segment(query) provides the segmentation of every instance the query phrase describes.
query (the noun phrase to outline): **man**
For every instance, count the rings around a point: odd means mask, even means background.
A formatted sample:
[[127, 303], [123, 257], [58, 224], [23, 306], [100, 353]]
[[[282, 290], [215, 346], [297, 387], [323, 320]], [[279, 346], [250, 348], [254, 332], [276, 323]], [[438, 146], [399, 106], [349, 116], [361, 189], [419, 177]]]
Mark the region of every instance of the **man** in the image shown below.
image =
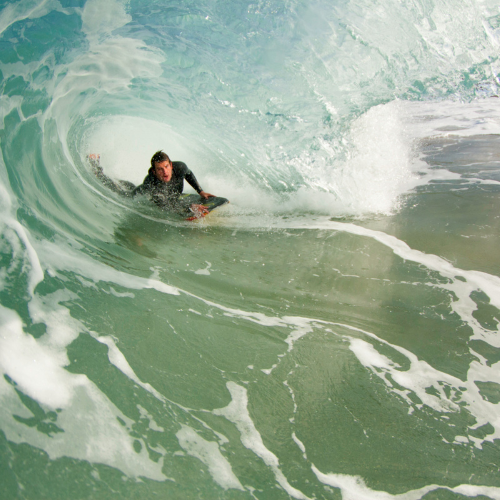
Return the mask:
[[[155, 153], [151, 159], [151, 166], [142, 184], [132, 191], [132, 196], [140, 194], [148, 194], [151, 198], [153, 202], [161, 208], [177, 209], [182, 208], [179, 198], [183, 191], [184, 178], [204, 200], [216, 196], [202, 190], [195, 176], [189, 169], [185, 163], [177, 161], [172, 162], [166, 153], [160, 150]], [[207, 208], [200, 204], [191, 204], [190, 209], [197, 215], [203, 215], [209, 212]]]
[[100, 166], [100, 155], [92, 154], [88, 156], [91, 167], [94, 173], [102, 183], [114, 191], [126, 196], [149, 195], [152, 201], [161, 208], [184, 212], [190, 210], [197, 217], [208, 214], [208, 209], [204, 205], [195, 203], [188, 206], [183, 205], [180, 199], [183, 189], [184, 179], [196, 190], [200, 197], [206, 200], [216, 196], [203, 191], [194, 175], [189, 169], [185, 163], [176, 161], [172, 162], [166, 153], [160, 150], [155, 153], [151, 159], [151, 166], [142, 184], [136, 187], [128, 181], [114, 180], [106, 176]]

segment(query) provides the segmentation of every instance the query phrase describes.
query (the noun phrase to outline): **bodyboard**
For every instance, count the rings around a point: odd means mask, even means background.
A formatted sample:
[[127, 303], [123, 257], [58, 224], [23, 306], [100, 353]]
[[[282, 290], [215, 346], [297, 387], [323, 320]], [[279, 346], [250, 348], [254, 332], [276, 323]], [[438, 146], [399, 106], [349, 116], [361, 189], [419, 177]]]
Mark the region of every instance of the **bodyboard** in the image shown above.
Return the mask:
[[187, 218], [187, 220], [194, 220], [207, 215], [214, 209], [230, 202], [227, 199], [222, 197], [213, 197], [206, 199], [196, 194], [185, 194], [180, 196], [179, 201], [182, 206], [188, 211], [192, 204], [197, 204], [202, 205], [208, 209], [208, 213], [203, 215], [198, 216], [194, 215]]

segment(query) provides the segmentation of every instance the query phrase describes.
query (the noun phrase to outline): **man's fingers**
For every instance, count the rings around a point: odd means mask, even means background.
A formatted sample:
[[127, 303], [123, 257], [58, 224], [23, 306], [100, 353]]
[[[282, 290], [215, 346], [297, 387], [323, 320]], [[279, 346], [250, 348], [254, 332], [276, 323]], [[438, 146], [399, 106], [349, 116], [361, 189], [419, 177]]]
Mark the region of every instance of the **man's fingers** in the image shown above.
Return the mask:
[[200, 204], [201, 205], [197, 205], [193, 204], [191, 207], [191, 209], [195, 212], [201, 213], [204, 214], [208, 213], [209, 211], [208, 207], [205, 206]]

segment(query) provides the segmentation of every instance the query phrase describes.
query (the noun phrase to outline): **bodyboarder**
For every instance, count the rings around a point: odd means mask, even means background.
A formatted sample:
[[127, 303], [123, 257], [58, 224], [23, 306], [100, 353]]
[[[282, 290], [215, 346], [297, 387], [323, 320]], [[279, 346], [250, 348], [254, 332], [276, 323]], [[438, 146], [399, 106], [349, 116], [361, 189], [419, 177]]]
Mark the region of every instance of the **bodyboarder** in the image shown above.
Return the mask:
[[193, 203], [187, 207], [181, 203], [180, 196], [183, 191], [184, 179], [191, 185], [200, 196], [202, 201], [216, 196], [203, 191], [196, 178], [184, 162], [176, 161], [172, 162], [167, 154], [160, 150], [151, 157], [151, 165], [142, 184], [136, 187], [131, 183], [127, 181], [113, 180], [105, 175], [101, 166], [99, 155], [93, 154], [88, 156], [92, 170], [99, 180], [107, 187], [120, 194], [132, 197], [139, 195], [147, 195], [160, 208], [174, 211], [185, 212], [187, 208], [197, 216], [202, 216], [209, 212], [203, 204]]

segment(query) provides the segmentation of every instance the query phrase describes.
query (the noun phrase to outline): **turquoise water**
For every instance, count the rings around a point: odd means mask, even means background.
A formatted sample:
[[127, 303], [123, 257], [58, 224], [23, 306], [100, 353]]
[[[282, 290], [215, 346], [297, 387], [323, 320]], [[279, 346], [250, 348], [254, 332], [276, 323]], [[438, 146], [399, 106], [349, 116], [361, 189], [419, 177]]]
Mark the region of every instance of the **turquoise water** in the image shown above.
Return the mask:
[[[492, 1], [287, 1], [225, 2], [24, 0], [2, 3], [0, 14], [0, 227], [0, 499], [287, 499], [398, 500], [500, 499], [500, 196], [499, 5]], [[106, 175], [140, 184], [152, 154], [160, 148], [189, 165], [205, 190], [232, 201], [200, 222], [187, 222], [144, 201], [122, 198], [98, 183], [85, 158], [98, 152]]]

